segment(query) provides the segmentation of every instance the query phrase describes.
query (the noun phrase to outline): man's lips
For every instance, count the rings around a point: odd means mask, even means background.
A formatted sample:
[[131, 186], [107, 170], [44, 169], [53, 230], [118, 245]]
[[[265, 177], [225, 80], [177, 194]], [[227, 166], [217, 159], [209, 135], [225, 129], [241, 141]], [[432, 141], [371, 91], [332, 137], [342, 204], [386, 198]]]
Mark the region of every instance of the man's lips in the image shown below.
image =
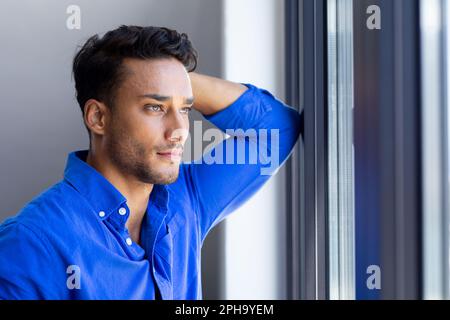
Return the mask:
[[182, 154], [182, 150], [169, 150], [171, 151], [158, 152], [158, 154], [165, 155], [170, 155], [181, 156]]
[[175, 159], [180, 159], [182, 155], [183, 150], [179, 149], [175, 149], [166, 151], [158, 152], [157, 153], [158, 155], [164, 157], [164, 158]]

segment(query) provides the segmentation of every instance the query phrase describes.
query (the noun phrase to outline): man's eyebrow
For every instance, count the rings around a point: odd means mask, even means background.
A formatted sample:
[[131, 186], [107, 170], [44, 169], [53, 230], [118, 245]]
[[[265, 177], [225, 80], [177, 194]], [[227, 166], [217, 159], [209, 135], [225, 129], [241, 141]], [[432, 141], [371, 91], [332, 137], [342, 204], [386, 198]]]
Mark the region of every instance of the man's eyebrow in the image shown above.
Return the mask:
[[[165, 96], [157, 94], [143, 94], [145, 95], [141, 95], [138, 97], [145, 98], [151, 98], [160, 101], [166, 101], [171, 99], [171, 97], [169, 96]], [[186, 98], [185, 101], [186, 104], [192, 104], [194, 101], [194, 97], [188, 97], [190, 98]]]

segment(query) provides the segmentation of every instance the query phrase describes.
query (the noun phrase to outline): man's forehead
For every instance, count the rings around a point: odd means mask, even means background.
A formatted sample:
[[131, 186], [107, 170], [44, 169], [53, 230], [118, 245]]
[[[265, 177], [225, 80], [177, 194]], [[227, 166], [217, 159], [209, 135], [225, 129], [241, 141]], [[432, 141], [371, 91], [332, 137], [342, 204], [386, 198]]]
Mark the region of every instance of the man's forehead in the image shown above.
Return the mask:
[[127, 80], [129, 89], [133, 88], [133, 91], [137, 91], [140, 95], [149, 94], [172, 97], [183, 97], [188, 98], [192, 96], [192, 90], [189, 77], [182, 64], [177, 61], [165, 60], [137, 60], [126, 61], [126, 68], [129, 70]]

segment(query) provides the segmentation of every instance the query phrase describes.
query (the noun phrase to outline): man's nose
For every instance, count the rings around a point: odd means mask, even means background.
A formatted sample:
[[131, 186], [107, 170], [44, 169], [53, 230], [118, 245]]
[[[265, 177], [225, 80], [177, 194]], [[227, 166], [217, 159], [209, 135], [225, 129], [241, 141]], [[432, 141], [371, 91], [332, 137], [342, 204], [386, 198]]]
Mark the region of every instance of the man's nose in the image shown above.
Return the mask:
[[188, 137], [189, 131], [189, 122], [186, 118], [179, 114], [173, 114], [168, 121], [166, 129], [166, 139], [172, 142], [184, 143]]

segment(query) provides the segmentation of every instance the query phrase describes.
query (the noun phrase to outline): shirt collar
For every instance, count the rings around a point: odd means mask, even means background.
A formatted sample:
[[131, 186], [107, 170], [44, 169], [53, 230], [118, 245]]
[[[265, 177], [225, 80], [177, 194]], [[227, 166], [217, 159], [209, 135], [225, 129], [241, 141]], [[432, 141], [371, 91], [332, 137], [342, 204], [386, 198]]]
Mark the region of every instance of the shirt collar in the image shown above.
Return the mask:
[[[127, 200], [103, 175], [87, 163], [86, 160], [88, 153], [87, 149], [70, 153], [67, 162], [64, 174], [64, 178], [83, 196], [84, 196], [100, 218], [103, 220], [108, 218], [111, 213], [116, 211], [121, 207], [125, 205]], [[158, 207], [164, 215], [167, 213], [168, 203], [168, 191], [166, 185], [159, 185], [155, 184], [151, 193], [149, 202]]]

